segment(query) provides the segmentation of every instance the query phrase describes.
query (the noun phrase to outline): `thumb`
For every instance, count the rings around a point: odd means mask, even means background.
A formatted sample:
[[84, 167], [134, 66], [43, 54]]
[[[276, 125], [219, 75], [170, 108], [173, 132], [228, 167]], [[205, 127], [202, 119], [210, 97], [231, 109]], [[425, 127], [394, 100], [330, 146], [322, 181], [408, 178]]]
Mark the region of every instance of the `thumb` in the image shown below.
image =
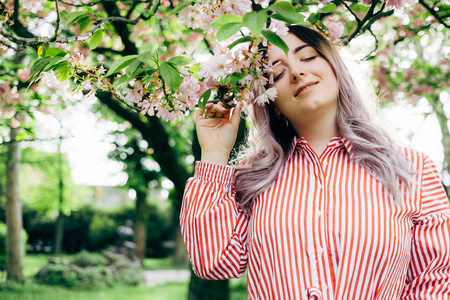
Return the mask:
[[241, 108], [241, 104], [239, 101], [238, 103], [234, 109], [231, 117], [230, 121], [235, 127], [239, 126], [240, 118]]

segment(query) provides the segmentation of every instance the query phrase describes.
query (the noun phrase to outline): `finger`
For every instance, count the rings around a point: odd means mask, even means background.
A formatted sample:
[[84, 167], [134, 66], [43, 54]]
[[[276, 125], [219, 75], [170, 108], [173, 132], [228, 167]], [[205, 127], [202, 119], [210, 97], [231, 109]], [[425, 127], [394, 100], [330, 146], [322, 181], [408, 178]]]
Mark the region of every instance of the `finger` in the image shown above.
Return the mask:
[[227, 109], [219, 104], [214, 104], [210, 109], [206, 109], [206, 111], [205, 116], [209, 118], [216, 117], [222, 117], [227, 111]]
[[193, 119], [196, 124], [198, 122], [196, 121], [203, 119], [204, 117], [204, 112], [203, 110], [199, 108], [199, 110], [198, 108], [193, 116]]

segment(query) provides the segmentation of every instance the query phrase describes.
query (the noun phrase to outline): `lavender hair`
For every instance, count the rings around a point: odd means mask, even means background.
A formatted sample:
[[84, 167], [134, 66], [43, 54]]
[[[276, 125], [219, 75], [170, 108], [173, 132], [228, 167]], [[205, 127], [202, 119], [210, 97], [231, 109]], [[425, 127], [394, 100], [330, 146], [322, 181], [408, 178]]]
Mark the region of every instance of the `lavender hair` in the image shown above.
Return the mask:
[[[371, 120], [369, 111], [365, 106], [364, 101], [344, 62], [333, 45], [319, 33], [311, 29], [300, 26], [289, 26], [289, 32], [294, 34], [301, 40], [315, 48], [321, 56], [329, 62], [336, 75], [339, 88], [336, 123], [340, 136], [347, 138], [352, 144], [352, 159], [377, 179], [393, 196], [395, 203], [399, 204], [401, 196], [400, 182], [409, 189], [412, 182], [412, 168], [410, 163], [392, 138], [380, 127]], [[292, 148], [292, 141], [296, 133], [290, 124], [275, 114], [273, 103], [264, 106], [254, 105], [252, 112], [251, 142], [241, 148], [234, 162], [245, 162], [236, 165], [235, 185], [236, 197], [239, 205], [247, 214], [251, 213], [252, 202], [257, 196], [270, 187], [277, 178], [279, 170], [288, 159]]]

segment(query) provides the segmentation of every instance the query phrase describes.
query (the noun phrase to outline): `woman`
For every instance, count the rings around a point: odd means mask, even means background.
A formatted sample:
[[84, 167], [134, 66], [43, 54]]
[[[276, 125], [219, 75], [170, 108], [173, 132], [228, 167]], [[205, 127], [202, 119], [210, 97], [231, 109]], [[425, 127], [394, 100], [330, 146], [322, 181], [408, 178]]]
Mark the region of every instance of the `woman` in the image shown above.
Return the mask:
[[197, 112], [197, 132], [202, 150], [202, 160], [196, 163], [195, 176], [187, 182], [180, 220], [184, 239], [196, 274], [205, 279], [222, 279], [240, 277], [248, 267], [248, 299], [450, 299], [450, 208], [434, 164], [427, 156], [411, 149], [398, 147], [385, 132], [373, 124], [353, 81], [337, 52], [330, 43], [316, 31], [293, 25], [284, 40], [289, 47], [288, 55], [272, 45], [267, 55], [274, 70], [272, 86], [277, 87], [278, 95], [274, 103], [263, 107], [253, 106], [253, 145], [241, 154], [243, 164], [233, 167], [226, 164], [236, 137], [240, 112], [239, 106], [232, 113], [220, 104], [207, 104], [205, 113]]

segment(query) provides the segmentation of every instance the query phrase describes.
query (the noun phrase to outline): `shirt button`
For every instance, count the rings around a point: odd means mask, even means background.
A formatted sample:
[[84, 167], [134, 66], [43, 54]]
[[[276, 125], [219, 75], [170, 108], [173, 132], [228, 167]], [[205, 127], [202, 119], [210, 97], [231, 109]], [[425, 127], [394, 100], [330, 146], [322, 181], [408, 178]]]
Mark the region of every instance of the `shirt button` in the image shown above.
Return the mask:
[[329, 163], [326, 161], [324, 161], [323, 164], [325, 166]]
[[322, 212], [319, 210], [317, 213], [318, 217], [321, 217], [322, 216]]
[[322, 189], [323, 186], [320, 184], [318, 186], [319, 189]]

